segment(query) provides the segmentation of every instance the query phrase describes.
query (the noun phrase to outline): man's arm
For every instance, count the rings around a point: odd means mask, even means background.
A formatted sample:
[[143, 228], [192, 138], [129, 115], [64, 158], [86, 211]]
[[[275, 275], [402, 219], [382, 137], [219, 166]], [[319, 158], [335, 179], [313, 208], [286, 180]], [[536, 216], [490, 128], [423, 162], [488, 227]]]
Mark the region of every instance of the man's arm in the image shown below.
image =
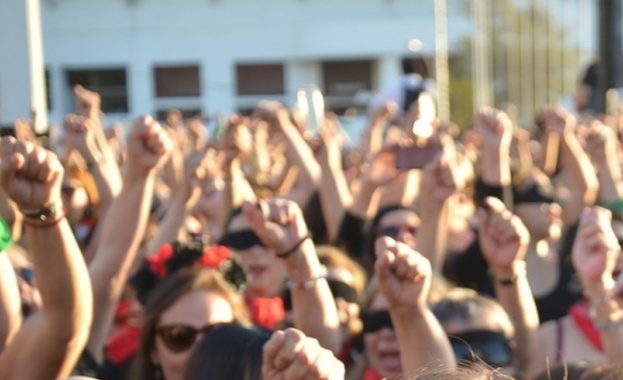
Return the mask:
[[24, 324], [15, 338], [0, 356], [0, 379], [46, 379], [67, 376], [75, 365], [86, 344], [92, 317], [92, 297], [90, 281], [86, 267], [79, 248], [63, 212], [60, 191], [63, 169], [55, 155], [29, 143], [18, 142], [8, 136], [0, 141], [0, 181], [5, 191], [27, 218], [27, 237], [33, 258], [38, 285], [43, 303], [42, 309]]
[[154, 186], [156, 172], [163, 166], [171, 151], [172, 144], [167, 134], [151, 117], [143, 117], [136, 121], [128, 138], [127, 159], [124, 169], [124, 184], [120, 194], [112, 204], [103, 225], [101, 243], [89, 267], [90, 276], [93, 283], [94, 305], [94, 319], [88, 345], [89, 352], [97, 361], [101, 362], [106, 335], [112, 323], [115, 308], [128, 277], [130, 268], [135, 258], [147, 224]]

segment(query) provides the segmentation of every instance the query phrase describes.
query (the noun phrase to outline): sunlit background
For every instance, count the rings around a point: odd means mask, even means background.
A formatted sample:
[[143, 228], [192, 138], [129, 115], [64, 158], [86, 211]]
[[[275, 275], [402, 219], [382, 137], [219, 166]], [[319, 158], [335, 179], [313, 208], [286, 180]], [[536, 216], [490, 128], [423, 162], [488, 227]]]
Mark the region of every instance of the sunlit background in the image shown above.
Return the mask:
[[122, 121], [146, 112], [162, 116], [169, 108], [178, 108], [188, 116], [201, 114], [209, 126], [217, 125], [220, 116], [233, 111], [247, 112], [261, 99], [272, 99], [293, 105], [297, 88], [314, 84], [325, 94], [327, 106], [343, 117], [343, 128], [353, 131], [361, 127], [371, 95], [400, 76], [400, 59], [407, 54], [420, 55], [427, 60], [431, 77], [437, 81], [440, 116], [466, 126], [475, 107], [486, 103], [502, 107], [512, 104], [519, 122], [528, 123], [540, 105], [552, 102], [572, 106], [572, 97], [585, 70], [598, 54], [598, 0], [335, 0], [28, 0], [0, 2], [0, 123], [7, 125], [18, 117], [27, 117], [31, 106], [47, 110], [47, 121], [58, 123], [73, 108], [71, 87], [78, 83], [101, 93], [107, 121]]

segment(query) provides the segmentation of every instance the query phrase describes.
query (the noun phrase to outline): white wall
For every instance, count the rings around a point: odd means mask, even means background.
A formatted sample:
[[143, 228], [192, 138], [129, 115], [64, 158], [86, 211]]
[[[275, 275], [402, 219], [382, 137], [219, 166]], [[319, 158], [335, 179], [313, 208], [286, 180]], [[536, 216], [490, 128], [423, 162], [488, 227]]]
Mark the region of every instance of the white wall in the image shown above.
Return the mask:
[[[202, 92], [201, 105], [208, 113], [236, 109], [235, 80], [235, 64], [241, 62], [280, 61], [286, 63], [286, 91], [293, 93], [297, 86], [319, 79], [318, 62], [325, 59], [377, 59], [384, 56], [378, 86], [392, 79], [389, 57], [397, 58], [406, 52], [406, 43], [415, 37], [423, 42], [423, 52], [431, 54], [434, 48], [434, 17], [432, 0], [273, 0], [269, 1], [243, 0], [136, 0], [129, 3], [123, 0], [41, 0], [46, 64], [51, 70], [54, 102], [53, 117], [57, 119], [71, 108], [70, 95], [61, 73], [67, 69], [127, 65], [129, 71], [130, 115], [155, 111], [151, 73], [154, 64], [181, 63], [199, 63], [201, 67]], [[451, 37], [456, 39], [471, 28], [466, 17], [457, 16], [452, 24]]]
[[38, 114], [38, 125], [34, 127], [40, 131], [47, 122], [47, 118], [44, 87], [44, 77], [39, 4], [39, 0], [25, 0], [21, 1], [0, 1], [0, 56], [0, 124], [9, 126], [18, 118], [30, 119], [32, 108], [36, 109]]

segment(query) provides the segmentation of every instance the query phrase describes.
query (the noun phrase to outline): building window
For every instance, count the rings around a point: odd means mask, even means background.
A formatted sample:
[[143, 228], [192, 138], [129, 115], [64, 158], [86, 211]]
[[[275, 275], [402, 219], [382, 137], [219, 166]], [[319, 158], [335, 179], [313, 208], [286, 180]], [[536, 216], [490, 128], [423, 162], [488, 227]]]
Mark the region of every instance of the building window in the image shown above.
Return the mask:
[[200, 70], [198, 65], [191, 65], [187, 66], [165, 67], [156, 67], [154, 70], [155, 94], [157, 98], [192, 97], [198, 97], [201, 95], [200, 76]]
[[277, 63], [271, 64], [240, 64], [236, 66], [236, 72], [237, 94], [242, 96], [267, 95], [283, 95], [285, 91], [284, 68], [283, 64]]
[[360, 91], [372, 91], [372, 79], [373, 65], [371, 60], [365, 60], [363, 61], [343, 61], [323, 62], [322, 66], [325, 92], [326, 96], [354, 96]]
[[103, 112], [112, 113], [128, 113], [128, 107], [127, 75], [125, 68], [113, 68], [109, 69], [71, 70], [67, 70], [67, 79], [71, 88], [78, 84], [88, 89], [99, 93], [101, 97], [101, 108]]
[[359, 99], [359, 95], [372, 92], [373, 83], [373, 60], [358, 60], [356, 61], [326, 61], [322, 63], [323, 81], [323, 87], [327, 105], [335, 111], [339, 113], [350, 108], [362, 108], [366, 106]]

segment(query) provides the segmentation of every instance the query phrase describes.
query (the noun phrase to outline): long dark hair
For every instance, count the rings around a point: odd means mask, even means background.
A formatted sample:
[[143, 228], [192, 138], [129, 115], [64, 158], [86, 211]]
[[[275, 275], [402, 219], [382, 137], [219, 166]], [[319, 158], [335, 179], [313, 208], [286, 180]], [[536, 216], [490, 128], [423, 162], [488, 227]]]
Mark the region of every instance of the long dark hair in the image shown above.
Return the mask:
[[156, 329], [162, 314], [184, 295], [196, 290], [205, 289], [212, 291], [223, 297], [231, 306], [234, 318], [233, 322], [249, 325], [248, 313], [242, 299], [225, 280], [219, 272], [213, 269], [190, 267], [174, 273], [158, 285], [150, 295], [146, 306], [145, 315], [140, 341], [133, 367], [131, 380], [153, 380], [154, 374], [158, 369], [151, 359], [150, 355], [155, 345]]
[[236, 324], [231, 324], [218, 327], [204, 335], [197, 344], [188, 363], [184, 380], [227, 380], [231, 379], [248, 380], [261, 380], [262, 359], [263, 347], [270, 337], [266, 331], [256, 328], [250, 328]]

